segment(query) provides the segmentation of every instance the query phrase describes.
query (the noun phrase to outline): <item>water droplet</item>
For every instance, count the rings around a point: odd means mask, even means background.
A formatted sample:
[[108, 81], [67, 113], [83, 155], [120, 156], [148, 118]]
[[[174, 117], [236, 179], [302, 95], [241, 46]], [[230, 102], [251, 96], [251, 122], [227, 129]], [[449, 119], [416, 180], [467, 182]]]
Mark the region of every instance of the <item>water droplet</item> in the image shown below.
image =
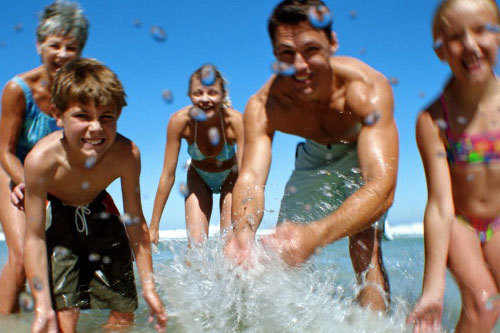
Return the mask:
[[112, 260], [109, 256], [106, 256], [102, 257], [102, 263], [105, 264], [109, 264], [113, 261]]
[[419, 92], [418, 95], [419, 98], [423, 99], [425, 97], [425, 93], [423, 92]]
[[210, 142], [213, 146], [217, 146], [218, 145], [220, 141], [220, 137], [218, 128], [216, 127], [210, 127], [208, 131], [208, 135]]
[[325, 155], [325, 159], [328, 161], [333, 159], [333, 154], [329, 152], [328, 151]]
[[121, 214], [120, 219], [125, 226], [131, 226], [139, 224], [141, 221], [141, 219], [137, 216], [126, 213], [122, 215]]
[[150, 33], [153, 39], [158, 42], [163, 42], [166, 40], [167, 36], [167, 35], [164, 29], [161, 27], [157, 25], [153, 25], [150, 29]]
[[169, 89], [165, 89], [164, 91], [163, 89], [162, 96], [163, 100], [167, 103], [172, 103], [173, 99], [173, 94], [171, 90]]
[[83, 190], [87, 190], [90, 186], [90, 183], [86, 181], [84, 182], [82, 182], [81, 187]]
[[500, 293], [498, 293], [494, 295], [488, 298], [488, 299], [485, 303], [485, 305], [486, 309], [491, 311], [492, 310], [498, 308], [500, 299]]
[[138, 28], [142, 27], [142, 23], [141, 20], [137, 19], [134, 19], [133, 24], [132, 22], [133, 26], [133, 27]]
[[349, 14], [351, 19], [353, 19], [357, 18], [357, 11], [355, 10], [351, 10]]
[[304, 210], [308, 212], [312, 209], [312, 208], [311, 204], [305, 204], [304, 206]]
[[104, 212], [99, 213], [99, 219], [105, 220], [110, 218], [111, 214], [107, 212], [103, 211]]
[[499, 33], [500, 31], [500, 27], [499, 25], [489, 24], [485, 24], [485, 26], [484, 26], [486, 30], [494, 33]]
[[189, 195], [189, 191], [188, 186], [184, 183], [180, 183], [179, 186], [179, 190], [182, 196], [187, 197]]
[[457, 119], [456, 119], [459, 124], [463, 125], [467, 124], [468, 121], [467, 118], [466, 118], [462, 116], [458, 116]]
[[361, 169], [359, 168], [352, 168], [351, 171], [353, 174], [361, 174]]
[[88, 256], [88, 260], [91, 262], [96, 262], [100, 260], [101, 256], [97, 253], [92, 253]]
[[376, 124], [379, 121], [380, 117], [380, 113], [378, 111], [374, 111], [364, 117], [364, 124], [368, 126], [372, 126]]
[[437, 153], [437, 157], [440, 158], [447, 158], [447, 156], [446, 152], [442, 151], [440, 151]]
[[238, 166], [239, 165], [235, 164], [231, 167], [233, 173], [237, 173], [238, 171]]
[[34, 301], [32, 296], [26, 292], [25, 293], [24, 291], [19, 294], [18, 302], [19, 300], [19, 305], [23, 311], [28, 312], [32, 312], [34, 309]]
[[448, 126], [446, 121], [440, 118], [439, 117], [436, 121], [436, 123], [441, 130], [446, 130]]
[[440, 38], [436, 39], [432, 44], [432, 46], [434, 49], [438, 49], [442, 47], [443, 43], [442, 39]]
[[399, 84], [399, 79], [396, 77], [391, 77], [390, 76], [389, 81], [392, 86], [395, 86]]
[[367, 52], [366, 48], [362, 48], [360, 51], [360, 55], [364, 56], [365, 54], [366, 56]]
[[55, 246], [53, 250], [53, 256], [54, 256], [56, 260], [57, 258], [62, 256], [63, 257], [69, 254], [70, 252], [67, 248], [60, 246]]
[[207, 64], [202, 67], [200, 74], [201, 78], [201, 83], [206, 86], [210, 86], [214, 84], [216, 80], [216, 72], [214, 66], [210, 64]]
[[189, 113], [190, 117], [197, 121], [202, 122], [207, 120], [207, 118], [206, 114], [202, 109], [195, 106], [192, 106], [189, 111]]
[[322, 5], [318, 5], [316, 6], [311, 6], [311, 7], [308, 12], [308, 16], [310, 24], [315, 28], [320, 29], [326, 28], [326, 27], [332, 23], [332, 16], [329, 9], [326, 6]]
[[15, 24], [13, 28], [14, 32], [17, 32], [15, 33], [22, 31], [23, 29], [23, 25], [22, 23], [19, 23]]
[[468, 174], [466, 178], [468, 182], [469, 180], [469, 182], [472, 181], [475, 177], [475, 175], [473, 174]]
[[297, 193], [297, 188], [293, 185], [289, 185], [291, 186], [288, 186], [286, 190], [287, 190], [288, 193], [293, 194]]
[[87, 158], [85, 162], [85, 168], [89, 169], [93, 168], [96, 162], [97, 158], [96, 156], [91, 156]]
[[0, 48], [4, 48], [6, 45], [6, 43], [2, 41], [0, 41]]
[[282, 76], [291, 76], [295, 74], [296, 70], [293, 64], [288, 63], [279, 61], [275, 61], [274, 63], [273, 61], [271, 68], [273, 72], [277, 75]]
[[32, 285], [35, 290], [40, 291], [43, 289], [43, 284], [41, 278], [40, 278], [36, 276], [32, 278]]

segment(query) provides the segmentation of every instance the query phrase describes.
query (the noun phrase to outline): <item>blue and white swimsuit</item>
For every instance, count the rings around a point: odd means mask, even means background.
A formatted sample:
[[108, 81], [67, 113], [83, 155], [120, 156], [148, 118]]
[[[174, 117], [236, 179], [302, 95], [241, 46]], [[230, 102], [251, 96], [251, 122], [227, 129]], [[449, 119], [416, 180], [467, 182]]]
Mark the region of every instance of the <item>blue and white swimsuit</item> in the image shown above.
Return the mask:
[[[197, 121], [195, 121], [195, 125], [194, 142], [188, 146], [188, 153], [193, 160], [200, 161], [209, 158], [214, 158], [219, 161], [222, 162], [232, 159], [235, 154], [235, 149], [234, 145], [229, 144], [226, 139], [222, 115], [220, 117], [221, 121], [222, 131], [224, 142], [221, 152], [216, 156], [205, 156], [200, 150], [196, 143], [197, 135]], [[222, 187], [224, 183], [231, 171], [231, 168], [218, 172], [209, 172], [198, 168], [193, 165], [193, 167], [213, 193], [220, 193]]]
[[40, 109], [37, 105], [34, 99], [30, 88], [24, 80], [17, 76], [10, 81], [17, 83], [23, 90], [26, 106], [24, 119], [21, 130], [16, 149], [16, 155], [21, 161], [23, 163], [26, 156], [33, 147], [40, 139], [53, 132], [60, 129], [56, 124], [56, 120], [43, 112]]

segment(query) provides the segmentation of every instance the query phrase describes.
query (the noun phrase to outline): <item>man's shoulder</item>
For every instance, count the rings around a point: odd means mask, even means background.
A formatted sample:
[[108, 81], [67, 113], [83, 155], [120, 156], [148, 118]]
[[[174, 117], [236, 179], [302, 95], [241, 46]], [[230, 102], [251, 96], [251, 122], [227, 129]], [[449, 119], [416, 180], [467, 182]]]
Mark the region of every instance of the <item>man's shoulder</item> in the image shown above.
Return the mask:
[[335, 75], [343, 82], [348, 85], [353, 84], [368, 86], [379, 85], [385, 85], [390, 86], [388, 81], [383, 74], [359, 59], [346, 56], [337, 56], [332, 58], [332, 63]]

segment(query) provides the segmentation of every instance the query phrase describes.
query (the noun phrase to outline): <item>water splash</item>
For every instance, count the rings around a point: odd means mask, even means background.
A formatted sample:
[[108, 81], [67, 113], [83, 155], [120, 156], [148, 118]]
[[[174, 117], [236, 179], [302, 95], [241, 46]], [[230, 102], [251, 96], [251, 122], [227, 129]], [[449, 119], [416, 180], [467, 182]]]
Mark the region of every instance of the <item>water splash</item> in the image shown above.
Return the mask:
[[257, 244], [251, 260], [251, 268], [234, 267], [225, 257], [223, 250], [224, 244], [223, 237], [219, 236], [205, 244], [187, 249], [185, 243], [172, 241], [168, 244], [174, 256], [173, 261], [157, 269], [157, 283], [166, 292], [170, 315], [183, 332], [363, 332], [400, 332], [405, 330], [404, 313], [400, 311], [390, 316], [373, 313], [358, 306], [355, 300], [354, 277], [351, 285], [343, 286], [338, 283], [340, 271], [334, 266], [318, 268], [314, 262], [310, 262], [298, 269], [287, 266], [273, 254], [267, 253]]

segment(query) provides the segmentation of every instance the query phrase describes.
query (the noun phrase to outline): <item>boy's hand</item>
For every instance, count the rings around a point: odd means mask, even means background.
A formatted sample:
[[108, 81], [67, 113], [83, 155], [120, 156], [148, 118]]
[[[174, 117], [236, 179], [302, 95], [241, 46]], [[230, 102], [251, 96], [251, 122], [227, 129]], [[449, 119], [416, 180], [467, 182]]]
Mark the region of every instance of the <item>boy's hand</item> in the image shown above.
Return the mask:
[[155, 315], [157, 321], [155, 325], [155, 329], [159, 332], [163, 332], [166, 331], [167, 318], [167, 314], [162, 302], [155, 290], [148, 292], [143, 290], [143, 296], [150, 308], [150, 313], [149, 322], [153, 322]]
[[25, 183], [23, 182], [24, 183], [20, 183], [13, 188], [11, 192], [11, 201], [18, 210], [24, 211], [24, 201]]
[[35, 315], [32, 326], [32, 333], [44, 332], [51, 333], [58, 333], [58, 328], [56, 315], [54, 310], [51, 309], [47, 311], [40, 309], [35, 310]]
[[158, 246], [159, 238], [159, 230], [155, 228], [151, 227], [149, 229], [149, 235], [151, 243], [153, 243], [157, 246]]

